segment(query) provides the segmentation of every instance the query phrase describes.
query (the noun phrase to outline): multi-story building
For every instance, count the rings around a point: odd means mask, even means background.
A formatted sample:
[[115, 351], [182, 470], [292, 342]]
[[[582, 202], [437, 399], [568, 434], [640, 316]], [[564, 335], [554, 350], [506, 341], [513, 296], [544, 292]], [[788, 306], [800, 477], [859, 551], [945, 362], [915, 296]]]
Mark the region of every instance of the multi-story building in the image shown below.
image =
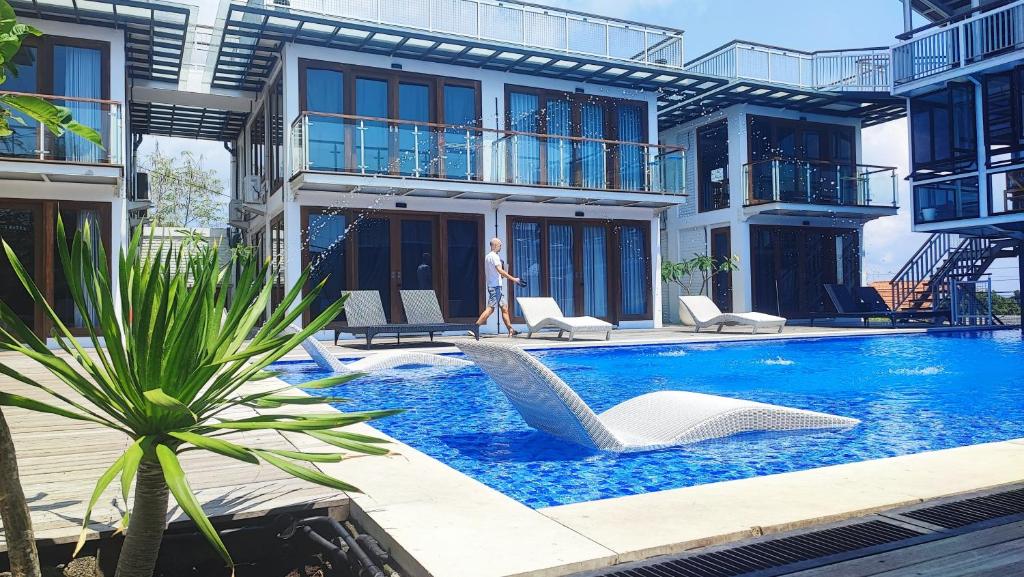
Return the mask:
[[[893, 94], [906, 100], [909, 111], [909, 148], [913, 230], [932, 234], [928, 241], [899, 274], [893, 284], [895, 301], [912, 304], [947, 299], [953, 281], [977, 281], [998, 258], [1017, 256], [1024, 279], [1024, 149], [1024, 2], [982, 1], [905, 0], [905, 30], [892, 50]], [[918, 11], [929, 23], [913, 28], [910, 10]]]
[[[715, 277], [711, 293], [723, 308], [801, 315], [823, 310], [823, 283], [859, 284], [863, 223], [897, 212], [894, 169], [864, 165], [860, 129], [901, 116], [943, 82], [906, 51], [922, 35], [950, 33], [921, 31], [896, 48], [810, 53], [736, 42], [687, 62], [681, 31], [523, 3], [485, 0], [335, 3], [322, 0], [222, 1], [213, 26], [198, 23], [199, 6], [143, 1], [78, 3], [67, 0], [14, 0], [16, 12], [46, 34], [22, 53], [23, 72], [3, 89], [42, 94], [68, 106], [79, 120], [102, 130], [105, 147], [94, 148], [70, 136], [53, 138], [31, 123], [0, 142], [2, 237], [18, 249], [60, 311], [73, 316], [53, 255], [53, 225], [58, 210], [77, 227], [93, 222], [103, 233], [96, 240], [117, 247], [145, 214], [145, 187], [137, 184], [135, 151], [145, 136], [158, 135], [222, 141], [233, 157], [230, 220], [234, 242], [250, 243], [274, 258], [272, 280], [279, 289], [296, 281], [307, 264], [328, 287], [313, 313], [347, 289], [378, 290], [390, 320], [401, 323], [400, 289], [433, 288], [450, 320], [473, 320], [483, 305], [482, 257], [490, 237], [502, 238], [508, 268], [528, 282], [509, 296], [552, 296], [567, 314], [594, 315], [627, 327], [651, 327], [676, 314], [672, 297], [663, 299], [659, 263], [697, 253], [740, 257], [739, 270]], [[961, 88], [953, 88], [943, 106], [929, 103], [933, 134], [914, 126], [916, 228], [1012, 224], [1019, 204], [1005, 192], [985, 200], [991, 182], [1015, 183], [1018, 151], [979, 121], [986, 114], [1017, 127], [1016, 105], [981, 109], [986, 94], [1018, 94], [1012, 52], [981, 59], [955, 43], [962, 58], [940, 72], [969, 77], [983, 63], [991, 78], [974, 83], [975, 139], [994, 143], [970, 163], [950, 157], [972, 141], [952, 141]], [[1, 275], [0, 298], [17, 303], [42, 335], [49, 329], [9, 275]], [[1019, 14], [1020, 2], [999, 10]]]
[[[719, 273], [712, 278], [710, 294], [722, 310], [757, 311], [797, 318], [828, 313], [831, 308], [824, 284], [860, 285], [863, 225], [873, 219], [897, 214], [896, 170], [889, 166], [870, 166], [864, 163], [860, 129], [904, 115], [903, 102], [889, 95], [889, 55], [885, 48], [810, 53], [738, 41], [727, 44], [687, 63], [685, 70], [727, 78], [728, 83], [708, 93], [664, 108], [660, 116], [662, 142], [683, 145], [687, 150], [688, 199], [666, 213], [666, 258], [678, 261], [705, 254], [719, 259], [737, 257], [739, 267], [731, 273]], [[681, 289], [672, 287], [666, 295], [666, 317], [675, 317], [678, 305], [673, 297]]]

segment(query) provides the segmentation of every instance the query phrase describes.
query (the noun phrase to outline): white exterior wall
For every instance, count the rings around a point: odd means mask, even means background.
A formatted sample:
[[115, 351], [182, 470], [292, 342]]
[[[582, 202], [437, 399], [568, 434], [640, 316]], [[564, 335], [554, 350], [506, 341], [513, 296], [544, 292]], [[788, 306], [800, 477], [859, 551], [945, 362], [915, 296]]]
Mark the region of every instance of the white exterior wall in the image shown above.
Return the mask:
[[[285, 189], [273, 193], [267, 200], [267, 217], [254, 220], [250, 232], [262, 229], [269, 242], [269, 222], [283, 212], [285, 227], [285, 285], [290, 286], [300, 277], [304, 240], [301, 236], [301, 208], [308, 206], [396, 210], [395, 202], [404, 202], [409, 212], [462, 213], [482, 215], [484, 219], [484, 243], [493, 235], [507, 240], [507, 216], [536, 216], [574, 218], [577, 211], [583, 211], [586, 219], [612, 219], [646, 221], [650, 223], [651, 235], [652, 321], [620, 321], [622, 328], [661, 326], [661, 289], [659, 285], [661, 254], [658, 211], [654, 209], [564, 204], [541, 204], [510, 201], [493, 203], [486, 200], [430, 198], [411, 196], [393, 197], [371, 194], [316, 192], [293, 190], [287, 184], [292, 173], [292, 159], [287, 146], [291, 141], [291, 124], [300, 113], [299, 90], [299, 59], [315, 60], [391, 70], [392, 64], [401, 64], [403, 72], [476, 80], [480, 82], [482, 127], [486, 129], [505, 129], [505, 88], [507, 84], [573, 92], [582, 89], [586, 94], [644, 101], [648, 109], [648, 141], [653, 144], [658, 143], [656, 94], [521, 75], [407, 59], [365, 54], [305, 45], [291, 44], [284, 47], [279, 65], [269, 77], [273, 81], [279, 69], [284, 71]], [[248, 125], [238, 142], [240, 164], [248, 163]], [[490, 171], [491, 157], [485, 154], [482, 158], [484, 172]], [[498, 314], [491, 316], [488, 328], [496, 331]], [[259, 110], [265, 93], [254, 103], [253, 110]], [[467, 191], [481, 185], [466, 182]], [[609, 281], [617, 278], [616, 271], [609, 271]]]
[[[747, 193], [744, 166], [748, 161], [748, 140], [747, 115], [769, 116], [794, 120], [852, 126], [854, 130], [857, 161], [862, 159], [862, 140], [859, 119], [813, 114], [752, 105], [740, 104], [715, 112], [686, 124], [661, 132], [662, 143], [687, 145], [687, 202], [669, 210], [666, 256], [669, 260], [678, 261], [692, 257], [694, 253], [707, 254], [710, 250], [709, 242], [712, 228], [730, 227], [732, 253], [739, 258], [740, 268], [732, 273], [733, 311], [751, 311], [752, 307], [750, 225], [803, 226], [864, 229], [861, 221], [832, 218], [827, 213], [827, 207], [822, 207], [822, 216], [814, 217], [755, 214], [744, 208]], [[729, 208], [699, 213], [696, 130], [701, 127], [724, 119], [728, 121], [729, 175]], [[670, 285], [670, 309], [668, 317], [677, 323], [679, 289]], [[864, 243], [862, 239], [861, 250], [862, 259]]]
[[[43, 182], [3, 181], [0, 197], [14, 199], [72, 201], [111, 203], [110, 237], [112, 246], [111, 259], [113, 278], [118, 274], [119, 262], [116, 257], [118, 248], [127, 244], [127, 204], [125, 194], [125, 179], [121, 178], [118, 183], [113, 185], [66, 182], [54, 183]], [[119, 130], [111, 130], [110, 147], [119, 146], [122, 166], [131, 150], [127, 134], [128, 113], [124, 105], [126, 101], [126, 78], [124, 37], [122, 31], [70, 23], [25, 18], [20, 20], [41, 30], [45, 36], [63, 37], [99, 41], [109, 43], [109, 100], [121, 103]], [[115, 290], [115, 304], [120, 298]]]

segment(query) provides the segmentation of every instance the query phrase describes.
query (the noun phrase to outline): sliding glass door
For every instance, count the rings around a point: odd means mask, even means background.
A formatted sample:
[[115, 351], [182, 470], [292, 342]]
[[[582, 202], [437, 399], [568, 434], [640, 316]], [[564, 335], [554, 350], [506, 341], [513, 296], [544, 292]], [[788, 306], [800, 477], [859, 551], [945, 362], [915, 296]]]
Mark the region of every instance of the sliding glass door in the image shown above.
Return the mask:
[[[511, 297], [546, 296], [553, 298], [566, 315], [588, 315], [612, 321], [650, 319], [650, 262], [649, 226], [645, 223], [626, 221], [597, 221], [510, 217], [509, 265], [513, 274], [527, 281], [527, 287], [511, 287]], [[522, 317], [518, 305], [513, 306], [514, 317]]]
[[400, 290], [434, 290], [447, 317], [464, 320], [475, 319], [479, 313], [483, 291], [480, 262], [483, 256], [481, 219], [475, 215], [463, 215], [409, 212], [375, 212], [371, 214], [323, 208], [308, 208], [303, 211], [305, 228], [303, 261], [312, 267], [310, 286], [327, 278], [326, 294], [312, 305], [311, 314], [316, 315], [347, 290], [370, 290], [379, 292], [386, 316], [390, 322], [405, 322], [400, 294]]
[[[39, 250], [41, 237], [40, 206], [36, 205], [6, 202], [0, 205], [0, 239], [10, 246], [26, 270], [38, 278], [39, 274], [38, 267], [40, 260]], [[0, 299], [29, 327], [39, 333], [35, 303], [19, 281], [6, 255], [1, 255], [0, 260]]]
[[[103, 54], [99, 48], [56, 44], [53, 48], [53, 95], [100, 101], [104, 96], [102, 68]], [[55, 158], [68, 161], [94, 163], [99, 162], [103, 154], [100, 148], [82, 138], [69, 134], [54, 139]], [[106, 132], [103, 120], [104, 115], [99, 102], [77, 100], [55, 101], [55, 104], [67, 107], [76, 121], [89, 127], [102, 134]]]

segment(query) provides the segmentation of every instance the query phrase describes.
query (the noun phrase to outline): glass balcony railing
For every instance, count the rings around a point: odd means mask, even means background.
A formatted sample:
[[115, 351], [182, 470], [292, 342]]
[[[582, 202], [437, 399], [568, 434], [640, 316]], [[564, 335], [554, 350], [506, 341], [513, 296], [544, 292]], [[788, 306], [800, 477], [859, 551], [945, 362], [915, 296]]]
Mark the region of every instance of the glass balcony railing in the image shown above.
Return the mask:
[[9, 124], [12, 134], [0, 138], [0, 159], [14, 159], [87, 164], [121, 164], [122, 117], [120, 102], [95, 99], [33, 94], [24, 94], [41, 98], [68, 110], [75, 121], [94, 129], [101, 135], [102, 148], [69, 131], [59, 137], [55, 136], [40, 123], [14, 110]]
[[849, 164], [778, 158], [748, 163], [744, 167], [748, 206], [770, 203], [790, 203], [835, 206], [860, 207], [898, 207], [896, 167]]
[[680, 195], [685, 194], [685, 153], [683, 148], [642, 143], [539, 134], [430, 123], [323, 113], [304, 112], [291, 125], [293, 168], [295, 172], [306, 171], [388, 176], [515, 185]]
[[724, 77], [773, 83], [817, 90], [840, 91], [887, 91], [890, 86], [890, 59], [888, 50], [884, 48], [806, 52], [738, 41], [734, 41], [685, 65], [687, 71]]
[[973, 10], [973, 15], [956, 21], [948, 20], [913, 31], [911, 36], [891, 50], [894, 68], [894, 84], [898, 86], [1004, 54], [1024, 49], [1024, 1], [1017, 1], [992, 10], [981, 6]]

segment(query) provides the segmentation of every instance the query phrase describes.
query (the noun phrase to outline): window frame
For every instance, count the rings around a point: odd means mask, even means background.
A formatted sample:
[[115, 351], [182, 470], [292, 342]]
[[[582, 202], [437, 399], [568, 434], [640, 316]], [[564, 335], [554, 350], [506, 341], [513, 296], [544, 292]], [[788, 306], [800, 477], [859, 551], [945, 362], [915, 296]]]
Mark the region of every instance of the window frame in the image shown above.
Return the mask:
[[[942, 88], [910, 98], [908, 102], [908, 127], [910, 138], [910, 148], [911, 178], [927, 178], [965, 174], [978, 170], [977, 155], [977, 96], [972, 83], [951, 82]], [[926, 163], [918, 163], [916, 158], [917, 140], [914, 122], [915, 108], [914, 101], [945, 93], [947, 129], [947, 139], [945, 143], [951, 155], [947, 160], [935, 161], [935, 146], [938, 141], [935, 137], [935, 111], [934, 104], [929, 111], [928, 130], [928, 142], [930, 146], [930, 160]], [[974, 154], [958, 157], [956, 143], [956, 125], [957, 119], [954, 95], [958, 89], [964, 89], [970, 96], [970, 121], [972, 125], [970, 132], [975, 143], [970, 150]]]
[[[982, 103], [982, 113], [984, 128], [986, 168], [999, 168], [1016, 164], [1024, 161], [1024, 64], [1005, 71], [984, 75], [983, 80]], [[1005, 154], [1018, 155], [1016, 159], [1012, 158], [1000, 161], [993, 161], [994, 154], [989, 145], [992, 137], [989, 115], [991, 111], [991, 104], [989, 96], [989, 85], [996, 77], [1009, 76], [1009, 93], [1010, 101], [1009, 105], [1011, 130], [1013, 136], [1018, 139], [1018, 143], [1007, 148], [999, 151], [999, 155]]]
[[[728, 150], [728, 119], [724, 118], [698, 127], [695, 132], [695, 180], [697, 181], [698, 213], [709, 212], [731, 208], [731, 193], [730, 188], [729, 165], [730, 160]], [[701, 141], [701, 134], [722, 128], [726, 131], [726, 156], [724, 190], [724, 204], [716, 205], [712, 202], [710, 207], [706, 201], [712, 199], [710, 190], [705, 194], [701, 160], [703, 147]]]

